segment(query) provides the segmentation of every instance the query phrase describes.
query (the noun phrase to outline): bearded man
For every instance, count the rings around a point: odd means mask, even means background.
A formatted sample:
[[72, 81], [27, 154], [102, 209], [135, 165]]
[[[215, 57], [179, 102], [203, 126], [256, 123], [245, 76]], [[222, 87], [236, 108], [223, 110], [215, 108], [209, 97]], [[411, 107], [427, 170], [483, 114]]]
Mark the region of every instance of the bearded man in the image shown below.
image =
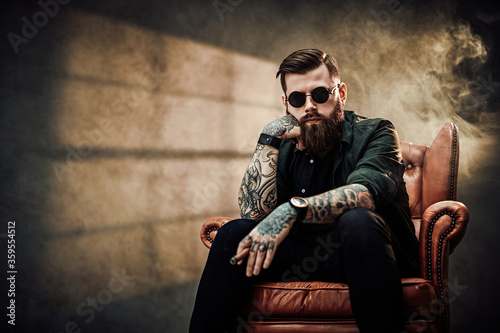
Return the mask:
[[[213, 243], [200, 283], [190, 326], [190, 332], [223, 332], [234, 328], [252, 284], [263, 281], [311, 281], [346, 282], [349, 286], [352, 309], [360, 332], [401, 332], [403, 328], [401, 277], [418, 275], [418, 245], [410, 215], [408, 197], [403, 179], [404, 165], [399, 149], [399, 140], [393, 125], [386, 119], [368, 119], [344, 109], [347, 96], [347, 86], [341, 80], [337, 63], [333, 57], [317, 49], [302, 49], [294, 52], [284, 59], [277, 74], [280, 79], [284, 94], [281, 98], [287, 114], [265, 127], [260, 135], [256, 150], [244, 176], [238, 200], [241, 210], [241, 219], [228, 223], [220, 229]], [[301, 264], [306, 258], [320, 258], [312, 271], [302, 269]], [[318, 244], [323, 244], [323, 253], [318, 253]]]

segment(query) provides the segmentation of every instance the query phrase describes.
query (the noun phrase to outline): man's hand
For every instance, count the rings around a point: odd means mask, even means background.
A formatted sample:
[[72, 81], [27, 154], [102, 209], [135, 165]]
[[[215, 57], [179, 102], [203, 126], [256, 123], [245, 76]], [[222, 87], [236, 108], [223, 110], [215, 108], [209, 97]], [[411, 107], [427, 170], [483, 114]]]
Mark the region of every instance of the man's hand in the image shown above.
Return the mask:
[[269, 124], [263, 129], [262, 133], [266, 134], [282, 139], [289, 139], [297, 137], [300, 135], [300, 129], [299, 124], [296, 118], [294, 118], [290, 113], [284, 116], [275, 120]]
[[267, 269], [273, 260], [276, 249], [289, 233], [296, 218], [296, 212], [289, 203], [284, 203], [278, 207], [255, 227], [248, 235], [243, 238], [238, 247], [236, 255], [231, 259], [239, 265], [243, 263], [243, 259], [248, 256], [246, 274], [249, 278], [253, 275], [257, 276], [260, 272], [262, 268]]

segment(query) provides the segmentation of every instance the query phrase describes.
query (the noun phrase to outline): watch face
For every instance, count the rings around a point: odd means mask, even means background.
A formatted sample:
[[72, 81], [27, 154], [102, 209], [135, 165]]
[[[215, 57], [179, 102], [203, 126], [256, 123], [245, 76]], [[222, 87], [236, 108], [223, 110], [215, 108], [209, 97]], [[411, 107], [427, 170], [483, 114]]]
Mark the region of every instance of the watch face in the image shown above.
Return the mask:
[[308, 207], [308, 203], [304, 198], [298, 197], [294, 197], [290, 199], [290, 200], [293, 206], [300, 208], [303, 208]]

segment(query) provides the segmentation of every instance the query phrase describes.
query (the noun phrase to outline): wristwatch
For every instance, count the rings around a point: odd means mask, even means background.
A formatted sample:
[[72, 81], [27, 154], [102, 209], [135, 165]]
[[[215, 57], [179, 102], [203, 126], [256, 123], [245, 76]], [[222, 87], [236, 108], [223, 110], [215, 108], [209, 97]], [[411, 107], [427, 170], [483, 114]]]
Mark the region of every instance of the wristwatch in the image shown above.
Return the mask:
[[290, 203], [295, 210], [297, 211], [297, 215], [296, 222], [302, 222], [306, 216], [308, 209], [309, 205], [308, 201], [301, 197], [295, 196], [290, 199]]

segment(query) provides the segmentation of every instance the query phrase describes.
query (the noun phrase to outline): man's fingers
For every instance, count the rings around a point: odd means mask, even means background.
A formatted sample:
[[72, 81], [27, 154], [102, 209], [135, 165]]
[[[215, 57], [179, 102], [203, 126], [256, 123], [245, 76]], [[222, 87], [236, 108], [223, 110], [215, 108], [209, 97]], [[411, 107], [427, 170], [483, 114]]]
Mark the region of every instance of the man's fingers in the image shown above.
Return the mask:
[[275, 250], [276, 249], [274, 240], [271, 240], [268, 245], [266, 251], [266, 255], [264, 263], [262, 267], [265, 269], [266, 269], [270, 266], [273, 259], [274, 258]]
[[254, 253], [254, 251], [255, 253], [259, 244], [259, 241], [255, 240], [255, 242], [254, 240], [250, 249], [250, 252]]
[[238, 252], [241, 248], [242, 249], [248, 245], [248, 244], [252, 239], [253, 238], [249, 235], [248, 235], [244, 237], [240, 242], [238, 246]]
[[230, 259], [230, 263], [233, 265], [240, 265], [243, 263], [243, 259], [247, 256], [250, 250], [250, 247], [247, 247], [245, 248], [237, 253], [237, 254]]
[[240, 242], [240, 243], [245, 244], [250, 240], [253, 238], [249, 235], [245, 236]]
[[235, 255], [230, 260], [231, 265], [241, 264], [243, 259], [248, 255], [248, 250], [251, 243], [252, 238], [249, 234], [242, 239], [238, 245], [237, 251]]
[[294, 138], [300, 136], [300, 127], [295, 127], [289, 131], [285, 132], [282, 136], [281, 138], [284, 139], [289, 139]]
[[253, 231], [243, 238], [238, 245], [237, 253], [230, 259], [230, 264], [235, 265], [239, 265], [243, 264], [245, 258], [247, 258], [246, 273], [248, 277], [259, 275], [262, 269], [268, 269], [273, 259], [275, 251], [277, 247], [276, 240], [269, 237], [262, 237], [262, 235], [256, 234]]
[[246, 275], [249, 277], [251, 277], [253, 272], [254, 264], [255, 264], [256, 256], [260, 242], [256, 240], [254, 240], [251, 246], [248, 257], [247, 264]]
[[238, 246], [236, 255], [239, 255], [242, 250], [247, 247], [248, 247], [249, 242], [253, 239], [252, 238], [250, 235], [247, 235], [241, 240]]
[[259, 275], [262, 269], [266, 269], [270, 267], [275, 254], [276, 248], [276, 244], [274, 240], [270, 240], [268, 244], [266, 241], [260, 242], [254, 241], [249, 251], [249, 255], [247, 265], [246, 275], [249, 277]]
[[259, 253], [262, 253], [266, 251], [267, 247], [266, 243], [265, 242], [261, 242], [260, 246], [259, 247]]
[[243, 263], [243, 259], [247, 257], [249, 252], [249, 248], [244, 250], [244, 254], [241, 259], [238, 260], [237, 265], [241, 265]]
[[267, 246], [266, 242], [261, 242], [259, 246], [257, 256], [256, 254], [256, 259], [253, 270], [253, 275], [257, 276], [260, 272], [262, 267], [263, 262], [267, 252]]

